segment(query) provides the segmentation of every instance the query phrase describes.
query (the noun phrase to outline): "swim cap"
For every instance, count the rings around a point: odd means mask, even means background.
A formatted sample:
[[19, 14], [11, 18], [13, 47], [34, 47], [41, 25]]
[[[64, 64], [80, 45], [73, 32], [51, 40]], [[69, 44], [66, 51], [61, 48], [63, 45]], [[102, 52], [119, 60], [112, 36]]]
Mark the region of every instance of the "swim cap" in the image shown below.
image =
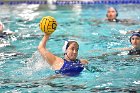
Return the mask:
[[[116, 12], [116, 18], [118, 16], [118, 12], [116, 8], [114, 7], [109, 7], [107, 11], [111, 8], [113, 8]], [[107, 13], [106, 16], [108, 17]]]
[[68, 43], [72, 41], [73, 42], [77, 42], [74, 40], [66, 40], [64, 43], [63, 47], [62, 48], [63, 53], [65, 53], [68, 47], [69, 47], [68, 44]]
[[132, 36], [136, 36], [140, 37], [140, 32], [136, 32], [132, 33], [132, 34], [131, 38]]
[[140, 37], [140, 32], [136, 32], [132, 33], [132, 36], [130, 37], [130, 41], [131, 43], [131, 39], [133, 36], [137, 36]]

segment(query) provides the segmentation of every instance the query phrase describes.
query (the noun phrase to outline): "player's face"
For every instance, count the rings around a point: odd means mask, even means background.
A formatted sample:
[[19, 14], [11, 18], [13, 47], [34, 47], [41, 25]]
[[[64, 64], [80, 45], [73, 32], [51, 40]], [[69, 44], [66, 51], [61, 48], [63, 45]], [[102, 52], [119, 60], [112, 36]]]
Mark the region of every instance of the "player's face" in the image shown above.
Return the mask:
[[77, 58], [79, 46], [77, 43], [74, 42], [70, 44], [66, 51], [68, 59], [73, 60], [75, 60]]
[[140, 37], [136, 36], [132, 36], [131, 39], [131, 43], [134, 48], [139, 49], [140, 49]]
[[114, 8], [109, 8], [107, 14], [108, 19], [111, 20], [116, 19], [117, 12], [116, 11]]

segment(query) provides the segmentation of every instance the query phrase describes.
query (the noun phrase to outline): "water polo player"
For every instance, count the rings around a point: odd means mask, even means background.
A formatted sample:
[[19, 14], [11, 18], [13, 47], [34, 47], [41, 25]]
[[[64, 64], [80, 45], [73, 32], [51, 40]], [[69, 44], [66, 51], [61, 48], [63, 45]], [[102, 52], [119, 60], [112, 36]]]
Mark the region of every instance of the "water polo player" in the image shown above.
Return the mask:
[[[85, 66], [83, 65], [88, 63], [86, 60], [82, 59], [81, 60], [77, 59], [79, 46], [77, 42], [75, 41], [69, 41], [65, 42], [64, 47], [63, 45], [64, 55], [64, 59], [61, 58], [53, 54], [47, 49], [46, 48], [46, 42], [48, 41], [51, 34], [43, 31], [45, 33], [44, 36], [41, 41], [38, 47], [38, 49], [40, 53], [47, 62], [51, 65], [54, 70], [55, 70], [56, 74], [60, 74], [64, 75], [71, 76], [79, 75], [81, 71], [83, 71], [84, 67]], [[51, 18], [46, 19], [48, 18], [44, 19], [47, 20], [51, 20]], [[49, 21], [48, 22], [44, 22], [45, 24], [46, 26]], [[40, 23], [40, 26], [44, 25]], [[53, 22], [55, 22], [54, 20]], [[54, 32], [53, 30], [52, 32]]]
[[118, 13], [117, 9], [113, 7], [109, 7], [107, 11], [106, 17], [108, 18], [104, 19], [110, 22], [118, 22], [124, 25], [129, 25], [127, 26], [132, 25], [136, 25], [140, 24], [140, 22], [138, 20], [126, 19], [118, 19], [117, 16], [118, 18]]
[[0, 20], [0, 38], [7, 38], [7, 36], [14, 34], [12, 31], [8, 30], [4, 31], [4, 25]]
[[140, 55], [140, 32], [136, 32], [132, 33], [132, 36], [130, 37], [130, 41], [133, 47], [134, 48], [130, 50], [128, 54], [131, 55]]
[[106, 13], [107, 19], [105, 19], [111, 22], [119, 22], [119, 19], [117, 19], [118, 14], [117, 10], [113, 7], [109, 7], [107, 11], [107, 15]]

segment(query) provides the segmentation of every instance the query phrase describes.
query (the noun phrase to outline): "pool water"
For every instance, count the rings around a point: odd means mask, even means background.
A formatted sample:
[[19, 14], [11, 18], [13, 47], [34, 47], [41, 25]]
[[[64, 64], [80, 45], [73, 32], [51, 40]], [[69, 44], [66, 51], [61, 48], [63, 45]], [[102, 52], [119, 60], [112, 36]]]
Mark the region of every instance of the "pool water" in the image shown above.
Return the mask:
[[[102, 56], [102, 54], [116, 52], [115, 48], [122, 48], [131, 46], [129, 40], [130, 34], [123, 34], [130, 30], [136, 30], [140, 28], [140, 17], [139, 10], [140, 6], [132, 4], [112, 5], [117, 8], [119, 14], [118, 19], [126, 19], [137, 20], [136, 24], [128, 23], [125, 24], [104, 22], [106, 15], [106, 10], [110, 5], [46, 5], [36, 5], [38, 4], [31, 5], [27, 5], [24, 4], [20, 5], [4, 5], [0, 6], [1, 11], [0, 16], [1, 21], [5, 24], [5, 30], [10, 30], [16, 33], [15, 34], [6, 39], [3, 40], [7, 45], [0, 47], [0, 93], [29, 93], [33, 92], [38, 93], [86, 93], [106, 93], [110, 92], [119, 93], [140, 93], [140, 60], [139, 56], [127, 56], [128, 51], [121, 52], [118, 54], [111, 54], [107, 56]], [[69, 39], [73, 39], [77, 40], [80, 46], [78, 58], [83, 58], [88, 60], [89, 62], [86, 69], [78, 76], [74, 77], [56, 76], [54, 72], [48, 64], [42, 58], [38, 52], [37, 47], [39, 43], [42, 38], [43, 34], [40, 30], [38, 25], [40, 20], [43, 16], [51, 16], [55, 17], [58, 22], [58, 26], [56, 31], [51, 36], [47, 46], [50, 51], [59, 56], [63, 58], [62, 47], [65, 40]]]

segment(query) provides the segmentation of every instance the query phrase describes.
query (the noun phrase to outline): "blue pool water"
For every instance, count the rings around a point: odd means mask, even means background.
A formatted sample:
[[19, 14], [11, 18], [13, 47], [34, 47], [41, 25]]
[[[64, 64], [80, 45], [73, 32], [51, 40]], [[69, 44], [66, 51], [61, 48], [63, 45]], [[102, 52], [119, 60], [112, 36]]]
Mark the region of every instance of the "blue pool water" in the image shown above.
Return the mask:
[[[106, 93], [110, 92], [119, 93], [130, 93], [128, 92], [140, 93], [140, 57], [128, 56], [127, 51], [116, 54], [118, 55], [101, 56], [102, 54], [115, 52], [117, 51], [112, 49], [117, 48], [131, 47], [129, 40], [130, 34], [123, 34], [130, 30], [135, 30], [140, 28], [140, 24], [138, 23], [134, 24], [128, 23], [127, 24], [111, 23], [103, 21], [106, 16], [106, 9], [111, 5], [66, 5], [56, 5], [58, 6], [42, 5], [40, 6], [36, 4], [34, 5], [25, 5], [4, 5], [0, 6], [1, 11], [0, 16], [1, 21], [5, 24], [5, 30], [10, 30], [16, 33], [15, 34], [2, 41], [8, 45], [4, 46], [0, 45], [0, 93], [29, 93], [33, 92], [38, 93], [86, 93]], [[79, 54], [78, 58], [83, 58], [89, 60], [89, 65], [87, 66], [89, 70], [85, 69], [80, 75], [76, 77], [72, 77], [56, 76], [54, 72], [48, 64], [42, 58], [37, 51], [37, 47], [43, 35], [38, 26], [40, 19], [44, 16], [49, 16], [47, 15], [55, 17], [58, 22], [58, 26], [56, 31], [52, 35], [48, 43], [48, 49], [55, 54], [63, 58], [62, 48], [64, 41], [68, 39], [73, 39], [77, 40], [80, 45]], [[123, 4], [124, 5], [112, 5], [118, 9], [119, 14], [118, 19], [128, 19], [135, 20], [140, 22], [140, 6], [132, 4], [127, 5]]]

